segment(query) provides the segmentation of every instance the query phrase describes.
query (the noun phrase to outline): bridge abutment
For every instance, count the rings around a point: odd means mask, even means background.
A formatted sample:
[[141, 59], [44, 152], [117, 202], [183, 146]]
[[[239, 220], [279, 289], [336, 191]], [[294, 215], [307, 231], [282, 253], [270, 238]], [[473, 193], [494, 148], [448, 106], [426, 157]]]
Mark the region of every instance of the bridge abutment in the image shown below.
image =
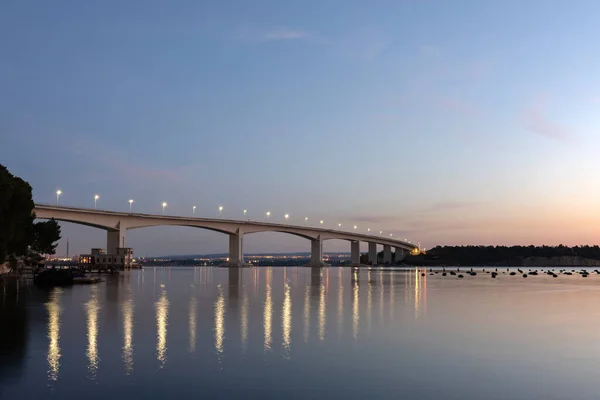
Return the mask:
[[375, 242], [369, 242], [368, 245], [368, 262], [372, 265], [377, 265], [377, 243]]

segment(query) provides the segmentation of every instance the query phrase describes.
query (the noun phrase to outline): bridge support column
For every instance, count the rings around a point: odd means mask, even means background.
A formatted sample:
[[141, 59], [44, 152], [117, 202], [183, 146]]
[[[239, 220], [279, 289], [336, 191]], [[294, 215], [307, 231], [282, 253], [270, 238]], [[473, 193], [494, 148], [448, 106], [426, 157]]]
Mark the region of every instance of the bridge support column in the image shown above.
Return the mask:
[[373, 242], [369, 242], [368, 245], [368, 262], [372, 265], [377, 265], [377, 243]]
[[126, 247], [126, 227], [119, 222], [117, 230], [107, 231], [107, 239], [106, 254], [115, 254], [118, 247]]
[[395, 250], [395, 261], [396, 263], [400, 263], [404, 258], [404, 251], [402, 248], [396, 247]]
[[351, 262], [352, 266], [356, 266], [360, 265], [360, 241], [352, 241], [351, 244]]
[[322, 248], [323, 242], [320, 237], [316, 239], [311, 239], [311, 258], [310, 263], [306, 266], [315, 267], [323, 267], [328, 265], [323, 262]]
[[383, 263], [386, 264], [391, 264], [392, 260], [391, 245], [384, 245], [383, 252]]
[[229, 260], [226, 266], [233, 267], [238, 267], [247, 265], [244, 260], [243, 251], [243, 234], [229, 234]]

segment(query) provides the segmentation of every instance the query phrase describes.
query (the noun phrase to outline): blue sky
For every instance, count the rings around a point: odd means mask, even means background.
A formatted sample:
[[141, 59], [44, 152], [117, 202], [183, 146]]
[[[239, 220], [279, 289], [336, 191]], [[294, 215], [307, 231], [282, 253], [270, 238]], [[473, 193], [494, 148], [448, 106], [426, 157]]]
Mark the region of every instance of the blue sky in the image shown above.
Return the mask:
[[[167, 200], [169, 213], [186, 216], [196, 204], [198, 215], [216, 216], [218, 204], [224, 206], [224, 216], [235, 218], [246, 208], [258, 220], [270, 209], [274, 220], [289, 212], [292, 221], [325, 219], [326, 225], [381, 229], [429, 247], [438, 244], [564, 244], [596, 243], [600, 233], [599, 195], [600, 101], [600, 53], [595, 44], [600, 34], [598, 1], [233, 1], [56, 1], [7, 1], [0, 6], [0, 162], [32, 184], [36, 202], [54, 202], [56, 188], [62, 189], [61, 204], [90, 207], [95, 193], [101, 196], [98, 207], [125, 211], [132, 197], [137, 211], [160, 212], [160, 203]], [[216, 233], [180, 228], [153, 228], [130, 232], [128, 240], [138, 255], [226, 251], [227, 239]], [[253, 234], [245, 240], [246, 252], [309, 250], [308, 241], [280, 234]], [[64, 236], [70, 238], [71, 254], [104, 244], [105, 233], [90, 228], [64, 224]], [[324, 250], [350, 250], [346, 242], [331, 242]]]

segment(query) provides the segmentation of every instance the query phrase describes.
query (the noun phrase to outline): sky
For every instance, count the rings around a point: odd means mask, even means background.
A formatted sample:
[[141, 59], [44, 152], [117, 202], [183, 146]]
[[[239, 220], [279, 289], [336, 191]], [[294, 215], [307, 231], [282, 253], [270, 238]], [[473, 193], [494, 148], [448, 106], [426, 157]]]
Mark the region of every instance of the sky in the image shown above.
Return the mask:
[[[600, 2], [594, 0], [406, 1], [242, 1], [45, 1], [6, 1], [0, 3], [0, 162], [32, 185], [35, 202], [55, 203], [58, 188], [62, 205], [93, 207], [93, 196], [99, 194], [98, 208], [126, 211], [132, 198], [135, 212], [161, 213], [161, 202], [168, 202], [166, 214], [191, 215], [194, 204], [198, 216], [215, 217], [223, 205], [223, 218], [240, 218], [245, 208], [252, 219], [262, 220], [267, 210], [275, 222], [289, 212], [291, 223], [324, 220], [327, 227], [381, 230], [428, 248], [437, 245], [486, 244], [596, 244], [600, 235], [600, 156], [600, 53], [598, 49]], [[137, 256], [226, 252], [229, 241], [223, 234], [192, 228], [156, 227], [127, 232]], [[245, 252], [310, 251], [308, 240], [284, 234], [256, 233], [245, 238]], [[106, 233], [89, 227], [62, 223], [63, 236], [57, 254], [63, 254], [68, 236], [71, 255], [105, 245]], [[324, 251], [349, 251], [348, 242], [326, 242]]]

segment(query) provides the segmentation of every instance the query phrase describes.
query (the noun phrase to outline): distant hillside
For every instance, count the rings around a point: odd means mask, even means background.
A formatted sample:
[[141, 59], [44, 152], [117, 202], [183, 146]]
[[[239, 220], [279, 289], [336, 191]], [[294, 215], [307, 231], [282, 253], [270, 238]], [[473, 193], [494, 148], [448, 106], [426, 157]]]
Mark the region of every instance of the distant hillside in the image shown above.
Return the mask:
[[426, 254], [410, 255], [403, 261], [407, 264], [414, 265], [432, 266], [441, 265], [484, 266], [593, 266], [600, 265], [600, 246], [577, 246], [571, 247], [560, 245], [558, 246], [439, 246], [430, 249]]

